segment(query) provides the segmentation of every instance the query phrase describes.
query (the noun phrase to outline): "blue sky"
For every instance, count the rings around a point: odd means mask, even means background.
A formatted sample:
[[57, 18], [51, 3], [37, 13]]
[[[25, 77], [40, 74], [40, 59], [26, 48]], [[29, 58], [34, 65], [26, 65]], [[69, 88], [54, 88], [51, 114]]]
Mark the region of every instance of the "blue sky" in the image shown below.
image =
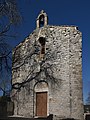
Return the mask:
[[82, 62], [83, 84], [83, 88], [84, 102], [87, 97], [88, 93], [90, 90], [90, 52], [89, 54], [90, 48], [90, 0], [18, 0], [18, 6], [22, 15], [22, 23], [16, 28], [14, 28], [11, 30], [17, 34], [18, 38], [15, 40], [14, 41], [10, 40], [10, 42], [13, 47], [20, 43], [23, 40], [36, 28], [36, 19], [39, 13], [42, 9], [47, 13], [49, 20], [49, 25], [73, 25], [78, 26], [79, 29], [82, 33], [82, 44], [83, 42], [82, 49]]

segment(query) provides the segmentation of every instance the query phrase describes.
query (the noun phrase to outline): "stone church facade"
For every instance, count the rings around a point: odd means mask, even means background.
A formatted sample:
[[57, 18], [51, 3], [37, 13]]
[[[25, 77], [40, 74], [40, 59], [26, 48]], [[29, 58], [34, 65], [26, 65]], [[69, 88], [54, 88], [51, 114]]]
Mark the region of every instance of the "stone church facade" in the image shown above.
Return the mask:
[[46, 13], [42, 10], [38, 16], [37, 20], [36, 21], [36, 29], [21, 43], [14, 48], [13, 53], [12, 75], [12, 84], [13, 88], [12, 93], [12, 99], [14, 102], [14, 115], [18, 116], [31, 117], [44, 117], [48, 116], [53, 113], [53, 119], [68, 118], [72, 118], [80, 120], [83, 120], [83, 110], [82, 89], [82, 35], [80, 31], [78, 30], [76, 26], [58, 26], [48, 25], [48, 18]]

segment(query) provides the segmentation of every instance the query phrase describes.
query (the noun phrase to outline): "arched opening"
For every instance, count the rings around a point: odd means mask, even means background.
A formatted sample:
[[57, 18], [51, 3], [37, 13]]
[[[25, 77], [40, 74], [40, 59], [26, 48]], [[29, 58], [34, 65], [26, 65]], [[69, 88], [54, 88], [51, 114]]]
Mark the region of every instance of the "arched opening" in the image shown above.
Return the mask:
[[44, 15], [41, 15], [39, 18], [39, 27], [43, 27], [44, 25], [45, 19]]
[[38, 15], [36, 23], [37, 27], [38, 28], [46, 26], [48, 22], [48, 18], [46, 12], [45, 14], [44, 10], [41, 10], [40, 14]]
[[48, 106], [49, 107], [48, 93], [48, 83], [46, 81], [42, 80], [40, 81], [39, 81], [35, 84], [34, 89], [34, 100], [35, 102], [34, 103], [35, 107], [34, 105], [35, 114], [33, 115], [40, 117], [46, 117], [49, 113], [48, 109], [49, 110]]
[[41, 45], [40, 58], [43, 58], [45, 54], [45, 41], [46, 41], [44, 37], [40, 37], [39, 40], [40, 45]]

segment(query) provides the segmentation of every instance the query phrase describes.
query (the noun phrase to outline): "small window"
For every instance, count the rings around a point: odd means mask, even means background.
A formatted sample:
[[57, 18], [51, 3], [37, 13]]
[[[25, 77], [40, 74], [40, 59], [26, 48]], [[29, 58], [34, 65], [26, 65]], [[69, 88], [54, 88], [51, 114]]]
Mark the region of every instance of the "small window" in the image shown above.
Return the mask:
[[44, 57], [45, 53], [45, 38], [41, 37], [39, 38], [39, 42], [41, 45], [40, 57]]

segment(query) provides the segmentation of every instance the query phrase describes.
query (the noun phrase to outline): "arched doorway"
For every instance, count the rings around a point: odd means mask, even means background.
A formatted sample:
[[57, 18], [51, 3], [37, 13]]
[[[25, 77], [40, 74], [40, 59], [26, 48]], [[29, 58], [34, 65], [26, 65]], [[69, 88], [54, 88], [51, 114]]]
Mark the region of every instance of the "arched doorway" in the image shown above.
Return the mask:
[[45, 81], [42, 81], [38, 82], [35, 86], [35, 116], [40, 117], [46, 117], [48, 114], [48, 85]]

